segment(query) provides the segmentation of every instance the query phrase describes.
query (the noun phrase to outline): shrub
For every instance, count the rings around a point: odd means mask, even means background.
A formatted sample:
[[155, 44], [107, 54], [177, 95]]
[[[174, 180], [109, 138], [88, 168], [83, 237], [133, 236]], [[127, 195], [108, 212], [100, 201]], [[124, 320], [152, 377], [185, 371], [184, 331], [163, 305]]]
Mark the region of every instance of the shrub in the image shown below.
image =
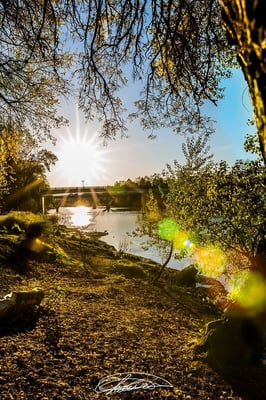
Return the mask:
[[114, 267], [115, 273], [124, 275], [127, 278], [135, 278], [142, 279], [146, 277], [146, 273], [144, 271], [140, 266], [133, 264], [120, 264], [118, 263], [114, 265]]
[[8, 231], [12, 231], [12, 230], [15, 226], [17, 230], [19, 229], [24, 232], [28, 229], [30, 225], [38, 223], [44, 223], [45, 221], [44, 217], [40, 215], [35, 214], [28, 212], [15, 212], [15, 211], [8, 214], [0, 216], [0, 226], [2, 229], [6, 229]]

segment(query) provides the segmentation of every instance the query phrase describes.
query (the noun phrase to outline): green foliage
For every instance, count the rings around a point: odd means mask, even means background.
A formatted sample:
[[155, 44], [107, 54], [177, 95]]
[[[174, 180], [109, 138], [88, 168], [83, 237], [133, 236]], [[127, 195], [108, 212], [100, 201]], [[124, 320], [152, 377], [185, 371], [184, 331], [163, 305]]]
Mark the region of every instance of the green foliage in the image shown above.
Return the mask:
[[5, 215], [1, 215], [0, 218], [0, 227], [3, 229], [10, 230], [16, 225], [21, 231], [25, 231], [32, 228], [29, 227], [39, 225], [39, 226], [43, 225], [46, 221], [43, 216], [34, 214], [30, 212], [18, 212], [14, 211], [9, 213]]
[[145, 203], [145, 206], [142, 213], [138, 217], [138, 225], [133, 235], [143, 238], [142, 248], [147, 251], [150, 247], [155, 246], [158, 248], [162, 259], [166, 259], [169, 249], [169, 242], [160, 238], [158, 227], [159, 222], [163, 219], [163, 211], [160, 210], [158, 203], [152, 191], [150, 191], [149, 196]]
[[123, 261], [115, 263], [114, 266], [114, 272], [119, 275], [123, 275], [127, 278], [133, 279], [131, 278], [141, 279], [145, 278], [147, 276], [145, 272], [141, 266], [136, 264], [132, 262], [133, 263]]
[[[54, 241], [54, 229], [55, 227], [53, 221], [41, 215], [34, 214], [29, 212], [12, 212], [8, 214], [0, 216], [1, 245], [5, 236], [6, 239], [5, 248], [12, 248], [8, 251], [4, 251], [5, 257], [0, 256], [0, 261], [5, 265], [12, 268], [19, 273], [25, 273], [29, 267], [29, 260], [32, 259], [42, 262], [51, 262], [58, 260], [65, 263], [69, 263], [69, 258], [63, 249]], [[0, 248], [0, 254], [3, 248]]]
[[192, 254], [196, 261], [202, 264], [197, 266], [201, 273], [216, 276], [225, 270], [226, 264], [222, 251], [233, 251], [237, 253], [242, 266], [244, 257], [246, 267], [251, 266], [266, 270], [266, 200], [265, 175], [264, 168], [260, 159], [246, 162], [238, 160], [231, 168], [225, 161], [215, 165], [209, 153], [208, 138], [188, 140], [182, 148], [187, 162], [182, 166], [178, 161], [164, 173], [168, 178], [169, 191], [164, 197], [164, 208], [161, 209], [152, 194], [146, 204], [145, 212], [140, 217], [139, 225], [136, 234], [143, 237], [149, 236], [145, 247], [156, 246], [167, 252], [168, 256], [172, 244], [176, 259]]
[[55, 163], [57, 159], [53, 153], [42, 148], [32, 136], [28, 130], [20, 131], [16, 131], [11, 125], [0, 132], [0, 161], [2, 159], [3, 169], [0, 173], [0, 184], [2, 179], [2, 184], [5, 190], [2, 191], [2, 210], [7, 211], [11, 209], [36, 212], [40, 210], [41, 202], [40, 195], [40, 191], [47, 187], [45, 173], [49, 170], [51, 165]]
[[164, 171], [164, 176], [168, 177], [167, 183], [168, 191], [163, 195], [164, 203], [164, 207], [162, 208], [151, 192], [150, 197], [146, 204], [144, 213], [140, 218], [140, 222], [136, 234], [143, 236], [147, 235], [151, 238], [148, 239], [147, 246], [156, 246], [159, 248], [164, 260], [166, 260], [171, 250], [172, 242], [176, 258], [184, 258], [189, 252], [189, 246], [186, 245], [187, 241], [192, 238], [194, 220], [189, 227], [186, 215], [190, 215], [191, 211], [191, 196], [194, 196], [195, 201], [199, 201], [199, 207], [198, 214], [201, 215], [200, 208], [200, 204], [201, 198], [198, 192], [193, 190], [198, 188], [201, 194], [203, 181], [200, 178], [204, 175], [205, 171], [210, 171], [212, 164], [212, 156], [209, 152], [209, 144], [208, 146], [209, 135], [196, 138], [188, 138], [182, 147], [186, 162], [184, 166], [175, 161], [174, 168], [168, 166], [168, 171]]
[[219, 242], [223, 243], [227, 247], [232, 247], [238, 249], [249, 257], [255, 257], [262, 242], [265, 242], [266, 211], [265, 184], [265, 172], [263, 167], [260, 162], [256, 161], [245, 162], [241, 161], [237, 161], [231, 169], [224, 163], [220, 164], [217, 168], [213, 176], [212, 185], [207, 193], [207, 200], [210, 204], [209, 208], [212, 218], [209, 222], [208, 230], [212, 232], [212, 238], [216, 237]]
[[261, 253], [265, 240], [266, 212], [264, 167], [259, 160], [246, 162], [238, 161], [230, 168], [225, 161], [206, 169], [202, 169], [197, 173], [191, 175], [191, 169], [175, 164], [175, 171], [171, 171], [171, 181], [166, 201], [166, 208], [182, 228], [196, 236], [199, 244], [219, 246], [225, 250], [233, 249], [248, 258], [253, 265], [257, 255]]
[[[79, 28], [80, 35], [86, 40], [84, 59], [84, 69], [81, 73], [83, 80], [81, 99], [82, 108], [90, 115], [95, 115], [100, 106], [104, 105], [104, 115], [108, 117], [103, 127], [103, 134], [107, 137], [112, 137], [124, 128], [125, 122], [121, 116], [123, 111], [123, 104], [119, 98], [119, 91], [128, 81], [128, 74], [123, 74], [125, 66], [132, 65], [133, 78], [141, 82], [140, 94], [136, 100], [137, 112], [131, 114], [132, 118], [138, 116], [145, 129], [157, 129], [164, 125], [169, 126], [178, 132], [185, 131], [189, 132], [201, 129], [207, 132], [210, 128], [210, 121], [200, 115], [201, 102], [207, 99], [214, 102], [223, 92], [218, 88], [220, 77], [228, 74], [228, 70], [215, 62], [211, 62], [212, 57], [221, 53], [227, 56], [228, 62], [232, 60], [230, 48], [226, 44], [225, 32], [222, 27], [218, 2], [200, 1], [196, 0], [191, 3], [146, 1], [136, 3], [125, 1], [117, 2], [115, 10], [110, 1], [103, 1], [100, 14], [91, 12], [89, 20], [78, 10], [79, 19], [84, 25], [91, 24], [98, 27], [97, 31], [83, 34]], [[90, 79], [95, 74], [97, 79]], [[154, 135], [153, 130], [150, 136]]]
[[7, 193], [9, 192], [9, 186], [13, 179], [14, 172], [12, 166], [12, 160], [16, 158], [19, 146], [19, 136], [17, 132], [13, 128], [9, 126], [8, 128], [0, 127], [0, 161], [1, 165], [0, 174], [0, 200]]
[[[249, 152], [255, 155], [260, 158], [262, 157], [260, 150], [260, 147], [258, 142], [258, 138], [256, 134], [250, 134], [250, 133], [246, 135], [244, 143], [244, 148], [246, 152]], [[254, 125], [254, 121], [249, 121], [249, 125]]]

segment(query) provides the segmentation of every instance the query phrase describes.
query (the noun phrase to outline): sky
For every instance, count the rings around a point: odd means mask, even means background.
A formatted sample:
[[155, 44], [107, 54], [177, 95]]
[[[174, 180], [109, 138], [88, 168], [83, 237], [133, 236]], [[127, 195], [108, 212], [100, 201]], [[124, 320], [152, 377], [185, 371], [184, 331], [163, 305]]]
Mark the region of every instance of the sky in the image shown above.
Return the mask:
[[[130, 179], [134, 180], [139, 177], [150, 176], [156, 173], [161, 173], [167, 164], [173, 164], [173, 160], [183, 161], [181, 146], [184, 138], [167, 129], [163, 129], [156, 132], [158, 138], [150, 140], [138, 122], [128, 122], [128, 138], [112, 140], [104, 147], [98, 134], [99, 126], [96, 121], [91, 123], [85, 123], [82, 113], [78, 111], [76, 105], [71, 103], [63, 105], [63, 112], [70, 122], [69, 126], [61, 128], [52, 132], [57, 140], [56, 146], [49, 148], [58, 156], [58, 162], [51, 168], [51, 172], [47, 174], [48, 181], [51, 187], [111, 185], [118, 181]], [[243, 150], [243, 144], [245, 136], [248, 132], [252, 133], [254, 128], [247, 125], [248, 119], [253, 119], [253, 113], [249, 98], [247, 86], [241, 71], [235, 69], [232, 78], [224, 80], [221, 86], [225, 86], [224, 99], [219, 102], [217, 107], [211, 104], [206, 106], [206, 113], [217, 121], [215, 125], [215, 131], [210, 142], [211, 148], [215, 161], [224, 160], [231, 164], [238, 159], [246, 159], [252, 157]], [[127, 102], [126, 96], [123, 101]]]

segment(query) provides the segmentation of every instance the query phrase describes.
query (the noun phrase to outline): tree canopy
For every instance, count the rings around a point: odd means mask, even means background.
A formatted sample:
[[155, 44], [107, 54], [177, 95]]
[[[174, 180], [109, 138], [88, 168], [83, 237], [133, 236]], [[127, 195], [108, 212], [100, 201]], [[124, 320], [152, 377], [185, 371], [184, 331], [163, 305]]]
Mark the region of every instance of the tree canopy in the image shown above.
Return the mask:
[[[164, 180], [168, 188], [166, 192], [161, 194], [163, 201], [159, 202], [151, 191], [144, 205], [144, 213], [140, 215], [138, 225], [135, 234], [146, 239], [143, 248], [154, 246], [158, 247], [164, 256], [174, 253], [176, 258], [181, 258], [190, 254], [198, 269], [205, 275], [217, 276], [226, 272], [227, 276], [236, 270], [243, 268], [259, 271], [261, 275], [266, 275], [266, 246], [265, 225], [266, 221], [265, 182], [264, 167], [260, 157], [251, 161], [236, 161], [234, 165], [230, 166], [224, 161], [214, 163], [210, 152], [208, 137], [188, 137], [183, 146], [183, 152], [185, 159], [185, 163], [181, 164], [176, 160], [173, 165], [167, 165], [167, 170], [163, 172]], [[248, 136], [245, 145], [257, 154], [255, 143], [252, 137]], [[217, 258], [217, 264], [213, 262]]]
[[32, 136], [28, 130], [21, 131], [17, 131], [9, 127], [1, 131], [0, 138], [0, 160], [1, 164], [0, 179], [0, 184], [1, 190], [0, 194], [1, 204], [0, 210], [10, 211], [10, 209], [23, 210], [27, 210], [36, 212], [40, 210], [40, 190], [48, 186], [46, 179], [46, 171], [50, 171], [50, 166], [55, 163], [57, 159], [55, 155], [50, 151], [43, 149], [41, 145]]
[[[265, 258], [265, 188], [263, 168], [258, 160], [248, 162], [238, 161], [231, 167], [224, 161], [214, 167], [210, 170], [200, 171], [195, 174], [191, 174], [190, 170], [177, 164], [171, 172], [172, 179], [166, 202], [166, 206], [172, 217], [179, 223], [183, 230], [196, 235], [198, 244], [217, 245], [226, 251], [232, 250], [241, 257], [246, 257], [246, 265], [262, 269], [264, 274], [266, 269]], [[263, 265], [257, 266], [262, 256], [264, 260]]]
[[63, 77], [70, 60], [68, 55], [62, 51], [61, 37], [59, 38], [61, 21], [63, 17], [62, 12], [54, 7], [50, 1], [38, 2], [30, 0], [16, 2], [0, 2], [0, 84], [0, 125], [6, 127], [12, 124], [15, 129], [19, 130], [30, 127], [39, 138], [48, 136], [52, 127], [58, 126], [65, 120], [56, 114], [60, 96], [67, 94], [67, 80]]
[[[120, 97], [120, 90], [132, 79], [143, 89], [136, 99], [137, 110], [131, 117], [138, 116], [145, 128], [151, 129], [166, 125], [178, 132], [208, 132], [212, 129], [209, 118], [200, 112], [205, 101], [217, 102], [224, 92], [220, 86], [221, 78], [230, 75], [230, 68], [237, 60], [246, 78], [253, 104], [260, 142], [260, 148], [265, 160], [265, 133], [266, 129], [265, 112], [265, 48], [263, 11], [263, 0], [252, 2], [245, 0], [222, 1], [214, 0], [179, 0], [157, 1], [115, 0], [71, 1], [67, 0], [36, 2], [32, 0], [24, 0], [10, 3], [0, 1], [1, 33], [0, 78], [1, 82], [0, 101], [2, 123], [11, 119], [21, 124], [31, 123], [35, 128], [46, 128], [46, 134], [55, 122], [60, 123], [61, 119], [56, 116], [56, 107], [61, 96], [74, 91], [87, 118], [91, 119], [97, 116], [102, 120], [102, 134], [106, 139], [126, 130], [124, 107]], [[70, 90], [66, 77], [71, 79], [70, 71], [74, 76], [78, 90]]]

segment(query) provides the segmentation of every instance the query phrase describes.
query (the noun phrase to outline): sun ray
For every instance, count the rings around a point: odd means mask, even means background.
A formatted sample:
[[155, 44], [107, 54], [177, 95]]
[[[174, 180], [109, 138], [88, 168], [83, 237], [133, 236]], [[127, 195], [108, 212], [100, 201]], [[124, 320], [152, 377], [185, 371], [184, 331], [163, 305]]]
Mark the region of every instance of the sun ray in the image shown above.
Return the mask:
[[58, 159], [55, 169], [55, 174], [58, 174], [63, 182], [65, 182], [63, 186], [89, 186], [97, 184], [101, 181], [101, 177], [107, 174], [107, 163], [109, 162], [108, 155], [109, 150], [101, 144], [97, 133], [91, 133], [88, 127], [83, 127], [80, 122], [79, 114], [76, 112], [75, 130], [73, 130], [68, 127], [58, 136], [58, 147], [55, 153]]

